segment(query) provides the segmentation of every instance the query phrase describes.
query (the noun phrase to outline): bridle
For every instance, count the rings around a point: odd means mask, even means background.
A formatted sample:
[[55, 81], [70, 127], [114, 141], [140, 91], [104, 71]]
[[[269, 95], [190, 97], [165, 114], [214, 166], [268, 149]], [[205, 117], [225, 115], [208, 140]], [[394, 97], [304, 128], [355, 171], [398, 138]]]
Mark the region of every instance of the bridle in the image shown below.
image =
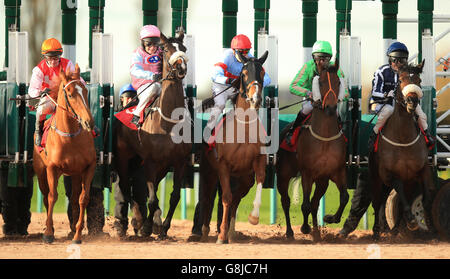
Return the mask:
[[322, 109], [325, 109], [325, 101], [331, 92], [338, 103], [338, 97], [331, 85], [331, 81], [330, 74], [327, 70], [327, 76], [329, 89], [328, 90], [323, 98], [322, 103]]

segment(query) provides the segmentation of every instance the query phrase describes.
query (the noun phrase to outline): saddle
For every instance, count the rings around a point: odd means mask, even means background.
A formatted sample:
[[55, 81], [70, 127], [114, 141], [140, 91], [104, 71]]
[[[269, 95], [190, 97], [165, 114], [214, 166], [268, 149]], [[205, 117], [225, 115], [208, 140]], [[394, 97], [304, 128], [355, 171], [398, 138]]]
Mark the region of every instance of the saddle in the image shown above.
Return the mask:
[[[124, 125], [133, 130], [137, 130], [136, 126], [132, 123], [131, 122], [131, 121], [133, 117], [133, 113], [136, 108], [138, 103], [138, 102], [137, 98], [135, 100], [126, 105], [123, 109], [115, 114], [115, 117], [124, 124]], [[142, 125], [147, 117], [152, 113], [155, 112], [151, 109], [156, 106], [154, 105], [156, 104], [158, 99], [159, 99], [159, 95], [158, 97], [151, 100], [147, 103], [143, 111], [141, 112], [140, 119], [139, 123]]]
[[284, 138], [280, 146], [280, 148], [290, 152], [296, 152], [297, 142], [302, 130], [304, 127], [303, 126], [310, 118], [312, 114], [313, 113], [311, 113], [307, 115], [307, 116], [303, 121], [294, 131], [292, 135], [291, 141], [292, 145], [289, 145], [286, 140], [286, 138]]

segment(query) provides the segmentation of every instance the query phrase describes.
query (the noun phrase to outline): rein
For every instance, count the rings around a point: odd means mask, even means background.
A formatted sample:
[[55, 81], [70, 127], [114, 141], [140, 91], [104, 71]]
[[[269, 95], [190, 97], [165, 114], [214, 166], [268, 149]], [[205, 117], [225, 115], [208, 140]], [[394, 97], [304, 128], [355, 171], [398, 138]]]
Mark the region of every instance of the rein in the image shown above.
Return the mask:
[[[59, 108], [67, 112], [73, 118], [77, 121], [79, 125], [79, 129], [74, 133], [70, 133], [64, 132], [56, 128], [56, 118], [50, 127], [57, 132], [60, 136], [67, 137], [74, 137], [80, 134], [82, 129], [81, 120], [81, 118], [77, 115], [72, 106], [71, 106], [67, 96], [66, 90], [67, 86], [74, 82], [78, 81], [82, 81], [78, 79], [77, 80], [73, 80], [67, 83], [62, 89], [64, 93], [66, 103], [66, 107], [64, 107], [60, 106], [48, 93], [43, 94], [45, 95], [55, 104], [56, 108]], [[78, 93], [81, 95], [84, 105], [87, 107], [84, 97], [82, 93]], [[70, 108], [70, 112], [68, 108]]]

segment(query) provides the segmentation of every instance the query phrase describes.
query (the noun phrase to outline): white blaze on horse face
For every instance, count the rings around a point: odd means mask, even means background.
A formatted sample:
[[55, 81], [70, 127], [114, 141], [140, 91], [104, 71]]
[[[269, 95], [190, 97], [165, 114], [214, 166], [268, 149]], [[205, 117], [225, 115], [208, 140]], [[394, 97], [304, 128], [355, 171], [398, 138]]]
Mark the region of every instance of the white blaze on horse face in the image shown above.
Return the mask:
[[87, 108], [87, 105], [83, 95], [83, 91], [80, 85], [76, 84], [78, 85], [75, 85], [76, 90], [77, 92], [81, 97], [83, 101], [85, 107]]
[[183, 63], [181, 65], [184, 71], [187, 68], [186, 63], [188, 62], [188, 58], [185, 52], [181, 51], [178, 43], [172, 43], [172, 44], [176, 50], [170, 57], [169, 59], [169, 63], [172, 65], [178, 61], [178, 59], [182, 59]]

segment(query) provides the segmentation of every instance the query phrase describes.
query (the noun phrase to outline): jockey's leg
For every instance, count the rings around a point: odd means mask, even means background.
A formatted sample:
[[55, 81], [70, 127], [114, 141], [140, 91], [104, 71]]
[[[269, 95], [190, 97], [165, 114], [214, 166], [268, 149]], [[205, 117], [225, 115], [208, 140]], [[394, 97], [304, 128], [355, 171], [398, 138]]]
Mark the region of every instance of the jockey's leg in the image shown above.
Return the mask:
[[214, 107], [210, 111], [210, 117], [203, 133], [203, 137], [206, 142], [211, 135], [212, 130], [213, 130], [225, 107], [227, 99], [234, 93], [234, 88], [230, 88], [229, 90], [223, 91], [228, 87], [217, 83], [213, 83], [212, 90], [213, 92], [213, 96], [218, 95], [214, 99]]
[[427, 116], [423, 111], [421, 108], [420, 104], [418, 104], [416, 108], [415, 112], [418, 117], [418, 121], [420, 128], [424, 131], [426, 138], [427, 147], [429, 147], [429, 148], [435, 145], [435, 140], [434, 136], [431, 135], [428, 130], [427, 117]]
[[377, 137], [379, 129], [384, 126], [389, 117], [391, 116], [394, 111], [394, 107], [388, 104], [385, 104], [381, 109], [380, 113], [378, 115], [378, 119], [369, 138], [368, 144], [369, 150], [371, 150], [373, 145], [374, 145], [376, 137]]
[[56, 107], [55, 106], [49, 99], [47, 96], [41, 98], [37, 107], [36, 111], [35, 132], [35, 145], [40, 146], [42, 137], [43, 123], [46, 119], [46, 115], [49, 114], [53, 113]]
[[305, 119], [307, 116], [313, 109], [312, 103], [309, 100], [308, 102], [304, 103], [301, 110], [298, 114], [293, 124], [287, 133], [285, 138], [288, 145], [292, 146], [294, 144], [290, 141], [292, 141], [292, 136], [296, 128], [301, 125], [301, 124]]
[[141, 112], [142, 112], [149, 101], [155, 98], [160, 95], [161, 89], [161, 85], [159, 82], [155, 82], [151, 85], [145, 84], [138, 88], [137, 92], [138, 96], [139, 102], [136, 108], [133, 113], [133, 118], [131, 122], [137, 126], [141, 126], [139, 124]]

